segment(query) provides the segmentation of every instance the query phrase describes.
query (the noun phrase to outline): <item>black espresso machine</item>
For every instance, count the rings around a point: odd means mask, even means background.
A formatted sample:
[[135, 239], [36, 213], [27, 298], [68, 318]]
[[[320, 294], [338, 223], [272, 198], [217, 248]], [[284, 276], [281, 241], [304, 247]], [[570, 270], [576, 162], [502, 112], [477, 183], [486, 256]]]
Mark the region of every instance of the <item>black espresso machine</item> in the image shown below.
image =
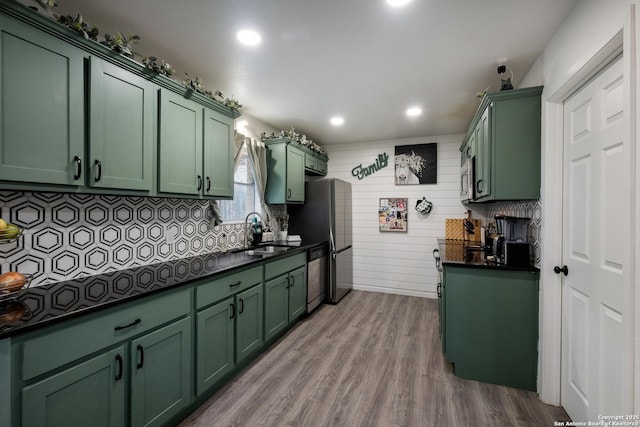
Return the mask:
[[511, 266], [520, 267], [528, 267], [531, 263], [530, 250], [530, 246], [528, 238], [528, 231], [530, 218], [523, 218], [501, 215], [495, 215], [497, 237], [493, 241], [493, 252], [496, 258], [496, 262]]

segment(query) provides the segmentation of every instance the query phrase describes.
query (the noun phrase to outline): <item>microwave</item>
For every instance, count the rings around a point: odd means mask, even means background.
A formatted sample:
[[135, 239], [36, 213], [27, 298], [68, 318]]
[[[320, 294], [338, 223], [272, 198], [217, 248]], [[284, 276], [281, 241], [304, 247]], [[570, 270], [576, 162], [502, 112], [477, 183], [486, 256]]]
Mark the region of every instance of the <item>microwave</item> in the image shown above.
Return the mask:
[[470, 157], [465, 160], [461, 167], [460, 178], [460, 200], [464, 202], [465, 201], [470, 201], [474, 199], [474, 169], [475, 157]]

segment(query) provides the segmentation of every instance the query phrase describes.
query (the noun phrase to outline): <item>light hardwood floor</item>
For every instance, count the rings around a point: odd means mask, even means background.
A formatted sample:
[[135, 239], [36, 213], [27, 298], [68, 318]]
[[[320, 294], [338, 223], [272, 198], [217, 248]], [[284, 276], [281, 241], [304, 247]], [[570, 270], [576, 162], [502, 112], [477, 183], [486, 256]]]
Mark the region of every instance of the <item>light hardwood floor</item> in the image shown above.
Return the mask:
[[456, 378], [443, 358], [438, 330], [437, 300], [357, 291], [352, 291], [337, 305], [325, 305], [297, 325], [284, 337], [183, 422], [182, 426], [421, 426], [553, 426], [554, 421], [570, 420], [563, 409], [543, 404], [535, 393]]

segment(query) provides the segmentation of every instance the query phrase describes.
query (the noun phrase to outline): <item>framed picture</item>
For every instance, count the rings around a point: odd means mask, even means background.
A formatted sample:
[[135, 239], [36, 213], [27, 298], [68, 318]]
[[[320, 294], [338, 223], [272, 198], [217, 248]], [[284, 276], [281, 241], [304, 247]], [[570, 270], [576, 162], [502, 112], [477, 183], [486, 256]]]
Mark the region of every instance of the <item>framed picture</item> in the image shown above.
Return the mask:
[[420, 144], [397, 146], [395, 148], [395, 184], [400, 185], [423, 184], [437, 184], [437, 143], [427, 143], [425, 144]]
[[381, 198], [379, 201], [379, 230], [386, 232], [407, 232], [408, 219], [407, 215], [408, 211], [407, 209], [408, 199], [406, 198]]

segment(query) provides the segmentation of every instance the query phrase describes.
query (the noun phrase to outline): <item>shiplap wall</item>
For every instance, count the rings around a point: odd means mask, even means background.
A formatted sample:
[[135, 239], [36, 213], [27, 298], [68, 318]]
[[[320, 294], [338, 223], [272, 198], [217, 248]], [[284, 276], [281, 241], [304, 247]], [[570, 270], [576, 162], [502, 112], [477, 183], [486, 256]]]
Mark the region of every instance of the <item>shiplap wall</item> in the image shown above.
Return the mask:
[[[438, 275], [434, 262], [432, 252], [436, 245], [436, 239], [444, 237], [445, 218], [464, 218], [466, 210], [459, 200], [459, 147], [464, 135], [441, 136], [329, 145], [323, 145], [330, 159], [328, 177], [342, 179], [352, 183], [353, 207], [354, 289], [436, 298]], [[438, 160], [437, 185], [394, 185], [394, 154], [396, 145], [406, 145], [438, 142]], [[407, 233], [380, 232], [378, 228], [378, 213], [379, 198], [408, 198], [408, 229]], [[352, 168], [360, 164], [366, 166], [374, 163], [378, 155], [386, 152], [390, 157], [388, 167], [360, 180], [351, 175]], [[430, 215], [421, 215], [415, 209], [416, 202], [424, 196], [434, 204]]]

